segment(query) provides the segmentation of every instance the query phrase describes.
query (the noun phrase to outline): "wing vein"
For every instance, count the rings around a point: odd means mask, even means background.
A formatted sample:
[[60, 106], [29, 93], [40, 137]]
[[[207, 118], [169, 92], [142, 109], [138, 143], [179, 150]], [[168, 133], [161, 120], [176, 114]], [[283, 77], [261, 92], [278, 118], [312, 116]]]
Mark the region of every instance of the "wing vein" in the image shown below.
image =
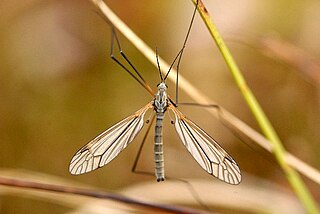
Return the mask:
[[203, 130], [193, 122], [184, 116], [178, 109], [171, 105], [170, 104], [169, 109], [175, 114], [175, 120], [174, 125], [179, 137], [189, 152], [203, 169], [207, 171], [210, 174], [227, 183], [232, 184], [239, 184], [241, 180], [241, 173], [239, 167], [232, 157], [212, 138]]
[[114, 125], [99, 135], [82, 148], [75, 154], [70, 163], [69, 170], [72, 174], [82, 174], [96, 169], [101, 167], [105, 165], [111, 161], [125, 148], [130, 144], [143, 127], [144, 123], [144, 116], [147, 111], [151, 108], [153, 104], [149, 103], [137, 111], [133, 114], [125, 118]]

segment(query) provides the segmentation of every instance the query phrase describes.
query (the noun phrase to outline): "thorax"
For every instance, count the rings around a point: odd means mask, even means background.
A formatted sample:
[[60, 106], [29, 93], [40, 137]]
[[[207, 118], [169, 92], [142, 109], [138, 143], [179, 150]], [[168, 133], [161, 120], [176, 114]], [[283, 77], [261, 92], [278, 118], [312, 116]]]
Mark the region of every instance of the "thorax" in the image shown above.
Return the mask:
[[163, 82], [158, 85], [158, 90], [156, 94], [153, 102], [154, 108], [157, 113], [164, 113], [166, 110], [168, 105], [167, 90], [167, 86]]

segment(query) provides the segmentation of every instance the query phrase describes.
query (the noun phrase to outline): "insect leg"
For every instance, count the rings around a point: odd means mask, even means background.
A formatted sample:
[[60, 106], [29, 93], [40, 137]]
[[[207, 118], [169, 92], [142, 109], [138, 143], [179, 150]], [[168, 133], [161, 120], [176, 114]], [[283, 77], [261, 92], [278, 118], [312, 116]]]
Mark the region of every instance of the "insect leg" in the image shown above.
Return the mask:
[[[154, 94], [153, 90], [151, 88], [147, 82], [144, 79], [132, 63], [125, 54], [121, 48], [121, 46], [115, 29], [112, 25], [111, 27], [112, 33], [111, 44], [111, 48], [110, 57], [119, 65], [132, 77], [142, 86], [153, 96]], [[119, 51], [121, 55], [134, 71], [136, 74], [136, 75], [128, 68], [123, 64], [115, 57], [114, 52], [115, 41], [116, 41]], [[138, 76], [138, 77], [136, 76], [137, 74]]]
[[155, 115], [153, 115], [151, 121], [150, 119], [149, 125], [145, 134], [142, 141], [140, 146], [136, 157], [133, 165], [131, 170], [133, 173], [149, 175], [153, 175], [154, 177], [154, 173], [147, 172], [143, 171], [140, 171], [136, 170], [137, 165], [142, 151], [142, 149], [149, 133], [152, 125], [155, 119]]
[[183, 45], [181, 49], [181, 53], [178, 59], [177, 66], [176, 84], [175, 88], [176, 92], [175, 103], [178, 104], [179, 102], [178, 98], [179, 94], [178, 84], [179, 82], [179, 73], [181, 58], [182, 60], [183, 51], [186, 45], [189, 35], [191, 31], [192, 26], [195, 18], [195, 14], [198, 6], [198, 0], [194, 10], [189, 27], [184, 41]]
[[[207, 104], [193, 103], [189, 103], [183, 102], [185, 103], [179, 103], [179, 105], [187, 105], [192, 106], [203, 107], [214, 108], [218, 108], [216, 109], [220, 110], [220, 106], [217, 104]], [[177, 106], [177, 103], [176, 104]]]
[[172, 177], [170, 177], [166, 176], [166, 179], [169, 180], [174, 180], [180, 182], [181, 182], [185, 185], [192, 196], [198, 205], [199, 205], [205, 210], [210, 212], [211, 214], [211, 210], [210, 209], [201, 198], [194, 186], [188, 181], [183, 179]]

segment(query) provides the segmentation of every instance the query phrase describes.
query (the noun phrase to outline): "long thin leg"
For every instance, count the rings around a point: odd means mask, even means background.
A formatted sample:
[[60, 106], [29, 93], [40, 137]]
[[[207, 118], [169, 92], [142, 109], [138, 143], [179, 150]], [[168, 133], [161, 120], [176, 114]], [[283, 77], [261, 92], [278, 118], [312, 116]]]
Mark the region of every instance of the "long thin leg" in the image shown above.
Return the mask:
[[[198, 107], [213, 108], [218, 108], [216, 109], [220, 110], [220, 106], [217, 104], [206, 104], [192, 103], [182, 102], [184, 103], [179, 103], [179, 105], [194, 106]], [[177, 103], [175, 103], [169, 96], [168, 98], [169, 100], [172, 105], [174, 105], [174, 107], [177, 107], [178, 106]]]
[[[154, 92], [153, 91], [149, 85], [144, 79], [132, 63], [125, 54], [121, 48], [120, 43], [115, 30], [113, 26], [111, 26], [112, 30], [111, 48], [110, 57], [119, 65], [132, 77], [142, 86], [153, 96], [154, 96]], [[123, 64], [115, 57], [114, 52], [114, 43], [115, 39], [120, 53], [121, 55], [134, 71], [138, 76], [138, 77], [133, 73]]]
[[133, 173], [149, 175], [155, 175], [149, 172], [141, 171], [136, 170], [137, 165], [142, 151], [142, 149], [149, 133], [152, 125], [154, 121], [155, 117], [155, 115], [153, 115], [151, 121], [148, 123], [150, 123], [144, 136], [140, 146], [136, 157], [133, 165], [131, 170]]
[[193, 106], [202, 107], [217, 108], [219, 111], [220, 107], [218, 104], [206, 104], [192, 103], [188, 103], [184, 102], [186, 103], [178, 103], [181, 105], [186, 105]]
[[[154, 92], [137, 70], [122, 50], [120, 44], [118, 37], [117, 37], [115, 29], [112, 23], [103, 15], [99, 12], [96, 13], [111, 27], [112, 34], [111, 45], [111, 50], [110, 57], [119, 65], [132, 77], [142, 86], [153, 96], [154, 96]], [[138, 78], [126, 67], [117, 59], [115, 58], [114, 53], [114, 40], [116, 39], [119, 51], [121, 55], [135, 72], [138, 76], [140, 78]]]
[[203, 202], [200, 196], [196, 190], [193, 186], [189, 181], [183, 179], [170, 177], [166, 177], [167, 180], [174, 180], [184, 183], [187, 187], [191, 194], [194, 198], [197, 203], [206, 210], [209, 211], [211, 211], [209, 207]]
[[251, 150], [258, 154], [260, 154], [263, 159], [274, 166], [276, 166], [276, 164], [272, 159], [271, 155], [268, 153], [266, 153], [258, 149], [250, 143], [249, 144], [248, 140], [242, 133], [238, 132], [238, 129], [232, 124], [225, 119], [225, 114], [224, 116], [222, 107], [217, 104], [207, 104], [189, 103], [180, 103], [180, 105], [184, 105], [188, 106], [197, 107], [212, 108], [216, 108], [218, 112], [217, 111], [219, 118], [220, 122], [231, 131], [234, 136], [238, 138], [241, 142], [245, 143]]
[[[154, 176], [154, 174], [150, 172], [136, 170], [141, 153], [145, 142], [146, 142], [147, 136], [148, 136], [153, 123], [155, 119], [155, 115], [153, 115], [151, 120], [149, 121], [149, 125], [138, 150], [137, 155], [135, 159], [134, 163], [131, 170], [133, 173], [147, 175]], [[209, 207], [204, 204], [206, 203], [204, 203], [195, 189], [192, 185], [192, 184], [185, 180], [177, 178], [167, 177], [168, 180], [175, 180], [181, 182], [185, 184], [197, 203], [205, 209], [205, 210], [210, 211]]]
[[112, 27], [112, 31], [117, 43], [119, 51], [121, 55], [128, 63], [135, 72], [140, 78], [144, 84], [148, 85], [147, 83], [135, 67], [123, 51], [121, 47], [120, 42], [116, 33], [115, 29], [113, 28]]
[[179, 95], [179, 90], [178, 86], [179, 80], [179, 73], [180, 63], [182, 58], [183, 52], [187, 42], [189, 35], [191, 31], [192, 26], [195, 18], [195, 14], [198, 6], [198, 0], [197, 1], [196, 6], [193, 13], [190, 24], [188, 29], [187, 34], [184, 41], [181, 51], [181, 53], [178, 60], [177, 64], [177, 68], [176, 83], [176, 89], [175, 87], [176, 93], [175, 102], [177, 106], [179, 103], [178, 97]]
[[168, 71], [163, 79], [164, 79], [165, 81], [168, 76], [172, 68], [179, 56], [181, 56], [181, 55], [183, 51], [181, 49], [175, 58], [170, 66], [170, 67]]
[[190, 24], [182, 47], [178, 54], [177, 54], [170, 67], [168, 71], [163, 79], [164, 81], [167, 78], [172, 68], [176, 61], [177, 61], [177, 68], [176, 85], [176, 99], [174, 103], [171, 99], [170, 99], [172, 103], [175, 106], [179, 105], [178, 104], [178, 83], [179, 79], [178, 78], [179, 74], [179, 70], [180, 64], [182, 57], [184, 49], [192, 27], [192, 25], [194, 21], [196, 11], [198, 4], [198, 0], [196, 6], [197, 7], [195, 7]]

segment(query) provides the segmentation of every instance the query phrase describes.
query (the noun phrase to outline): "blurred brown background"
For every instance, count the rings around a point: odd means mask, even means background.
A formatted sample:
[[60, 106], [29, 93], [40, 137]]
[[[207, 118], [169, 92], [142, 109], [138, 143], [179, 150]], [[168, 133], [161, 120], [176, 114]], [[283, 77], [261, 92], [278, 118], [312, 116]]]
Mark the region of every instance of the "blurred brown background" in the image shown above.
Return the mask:
[[[1, 147], [0, 166], [3, 170], [26, 170], [55, 176], [72, 181], [80, 182], [102, 189], [115, 191], [123, 187], [149, 180], [154, 181], [153, 177], [132, 174], [130, 170], [145, 129], [138, 136], [131, 145], [107, 166], [100, 170], [79, 176], [71, 176], [68, 171], [69, 161], [76, 151], [99, 133], [146, 104], [152, 97], [109, 58], [110, 46], [110, 28], [97, 14], [96, 9], [90, 1], [41, 1], [35, 0], [25, 1], [5, 0], [0, 2], [0, 143]], [[254, 0], [232, 1], [204, 1], [208, 9], [254, 93], [289, 151], [316, 168], [320, 167], [319, 130], [320, 119], [319, 104], [319, 70], [312, 68], [319, 63], [320, 47], [320, 4], [317, 0], [301, 1], [262, 1]], [[197, 15], [182, 62], [180, 72], [199, 89], [257, 130], [259, 129], [236, 86], [223, 60], [199, 16]], [[194, 6], [190, 1], [177, 0], [139, 1], [104, 1], [152, 48], [158, 48], [159, 54], [168, 62], [172, 61], [180, 49], [187, 30]], [[245, 176], [256, 176], [278, 184], [291, 191], [283, 174], [271, 156], [261, 149], [252, 145], [248, 146], [242, 142], [220, 123], [200, 108], [182, 107], [182, 111], [209, 133], [237, 160]], [[219, 182], [202, 171], [183, 146], [170, 123], [167, 116], [164, 131], [166, 172], [169, 177], [210, 179], [214, 182]], [[11, 195], [0, 195], [0, 213], [23, 213], [36, 207], [33, 213], [68, 213], [69, 208], [52, 203]], [[155, 87], [159, 80], [157, 70], [119, 33], [123, 49], [150, 85]], [[153, 136], [149, 135], [138, 169], [153, 172]], [[315, 196], [319, 199], [319, 187], [308, 179], [304, 179]], [[191, 102], [192, 98], [180, 93], [180, 101]], [[174, 84], [169, 82], [170, 94], [174, 95]], [[284, 51], [285, 57], [280, 57], [275, 50]]]

